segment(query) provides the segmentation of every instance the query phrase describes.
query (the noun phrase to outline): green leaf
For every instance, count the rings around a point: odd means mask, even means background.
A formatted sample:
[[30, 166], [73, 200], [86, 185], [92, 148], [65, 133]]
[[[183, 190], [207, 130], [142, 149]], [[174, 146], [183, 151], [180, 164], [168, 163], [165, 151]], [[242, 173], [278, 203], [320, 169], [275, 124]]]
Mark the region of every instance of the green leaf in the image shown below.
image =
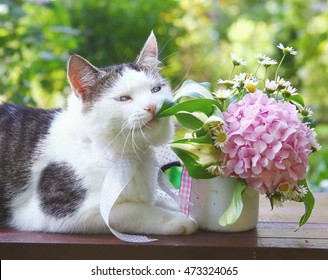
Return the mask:
[[213, 141], [212, 141], [210, 136], [206, 135], [203, 136], [195, 138], [185, 138], [176, 140], [173, 142], [171, 143], [191, 143], [208, 144], [213, 144]]
[[158, 115], [159, 115], [164, 111], [172, 107], [178, 103], [174, 102], [173, 102], [167, 99], [165, 99], [163, 103], [161, 108], [160, 109], [157, 113], [156, 117], [158, 117]]
[[297, 106], [299, 106], [299, 105], [303, 107], [304, 107], [304, 102], [303, 97], [299, 94], [293, 94], [295, 95], [291, 95], [288, 99], [289, 101]]
[[213, 105], [212, 104], [213, 108], [213, 112], [210, 117], [206, 120], [205, 124], [210, 124], [216, 121], [218, 121], [225, 124], [225, 119], [221, 111], [217, 106]]
[[242, 195], [247, 185], [246, 184], [243, 180], [238, 180], [238, 182], [230, 204], [226, 211], [221, 215], [218, 221], [218, 222], [221, 226], [225, 226], [233, 224], [237, 221], [241, 214], [243, 209], [243, 202]]
[[235, 103], [239, 102], [238, 101], [238, 94], [235, 94], [231, 96], [228, 100], [228, 105]]
[[174, 95], [174, 100], [179, 100], [183, 97], [199, 98], [212, 99], [213, 99], [213, 97], [210, 91], [211, 86], [210, 83], [198, 83], [194, 81], [190, 80], [186, 80], [182, 85], [179, 90], [178, 89]]
[[158, 118], [170, 116], [174, 115], [180, 111], [195, 112], [201, 112], [209, 116], [213, 113], [213, 109], [212, 105], [219, 107], [221, 106], [214, 100], [206, 99], [192, 99], [194, 100], [190, 100], [176, 104], [170, 107], [169, 106], [163, 109], [164, 110], [160, 109], [160, 111], [157, 115]]
[[207, 179], [217, 177], [207, 172], [206, 167], [201, 165], [197, 163], [196, 156], [184, 150], [172, 147], [172, 149], [182, 161], [186, 167], [188, 171], [189, 176], [193, 178], [200, 179]]
[[[180, 139], [170, 143], [172, 149], [182, 161], [186, 167], [190, 176], [194, 178], [201, 179], [213, 178], [215, 176], [209, 173], [206, 169], [208, 166], [208, 164], [201, 164], [200, 157], [207, 155], [198, 150], [205, 147], [205, 148], [214, 149], [212, 141], [210, 137], [206, 135], [207, 136], [203, 136], [196, 138], [188, 138]], [[212, 150], [207, 151], [212, 154]]]
[[305, 186], [307, 190], [307, 194], [305, 195], [301, 201], [304, 203], [305, 208], [305, 212], [303, 216], [301, 218], [299, 222], [299, 227], [303, 226], [308, 220], [311, 215], [315, 203], [315, 199], [313, 195], [308, 186], [306, 179], [304, 180], [298, 181], [299, 186], [300, 185], [304, 185]]
[[[185, 128], [188, 129], [197, 130], [201, 128], [204, 124], [204, 122], [193, 113], [184, 111], [183, 112], [179, 112], [175, 114], [175, 118], [176, 117], [178, 122]], [[206, 118], [206, 115], [205, 116]]]

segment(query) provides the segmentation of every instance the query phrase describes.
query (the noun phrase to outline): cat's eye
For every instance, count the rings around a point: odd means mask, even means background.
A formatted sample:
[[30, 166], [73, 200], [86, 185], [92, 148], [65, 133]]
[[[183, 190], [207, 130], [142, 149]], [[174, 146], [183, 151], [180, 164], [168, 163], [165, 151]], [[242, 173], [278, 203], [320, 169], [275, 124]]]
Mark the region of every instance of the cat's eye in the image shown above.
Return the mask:
[[161, 90], [161, 86], [157, 86], [151, 89], [152, 94], [153, 93], [159, 92]]
[[119, 96], [114, 99], [117, 101], [118, 101], [122, 102], [130, 100], [132, 98], [129, 96]]

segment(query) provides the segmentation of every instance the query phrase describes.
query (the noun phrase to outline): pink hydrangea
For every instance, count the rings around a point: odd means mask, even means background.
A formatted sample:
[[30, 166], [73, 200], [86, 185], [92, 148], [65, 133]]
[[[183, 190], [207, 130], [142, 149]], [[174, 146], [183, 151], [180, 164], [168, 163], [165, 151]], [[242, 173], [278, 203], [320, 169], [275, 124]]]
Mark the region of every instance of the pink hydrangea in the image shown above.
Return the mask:
[[311, 147], [314, 141], [315, 136], [313, 131], [305, 124], [300, 121], [297, 111], [295, 106], [287, 102], [280, 102], [262, 93], [258, 92], [256, 93], [248, 94], [239, 102], [230, 105], [227, 112], [224, 115], [227, 124], [225, 128], [229, 136], [229, 141], [222, 148], [223, 155], [222, 162], [223, 177], [234, 176], [245, 179], [249, 186], [263, 193], [273, 193], [280, 183], [289, 183], [293, 188], [298, 180], [305, 179], [308, 162], [308, 157], [312, 150]]

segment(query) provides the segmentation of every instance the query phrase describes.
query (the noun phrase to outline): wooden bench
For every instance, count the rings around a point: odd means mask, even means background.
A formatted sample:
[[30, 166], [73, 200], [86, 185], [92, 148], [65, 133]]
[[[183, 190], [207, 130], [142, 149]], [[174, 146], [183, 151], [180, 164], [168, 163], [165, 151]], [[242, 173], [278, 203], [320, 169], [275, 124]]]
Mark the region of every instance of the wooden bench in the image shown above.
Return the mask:
[[51, 234], [36, 232], [22, 232], [0, 227], [0, 259], [328, 259], [328, 193], [316, 193], [316, 206], [308, 223], [297, 231], [293, 231], [297, 228], [299, 218], [304, 213], [303, 204], [295, 203], [287, 203], [284, 207], [275, 209], [271, 211], [269, 203], [262, 195], [260, 202], [260, 215], [257, 229], [240, 233], [220, 233], [200, 231], [190, 236], [152, 236], [160, 239], [156, 242], [145, 244], [133, 244], [123, 242], [111, 235], [89, 235]]

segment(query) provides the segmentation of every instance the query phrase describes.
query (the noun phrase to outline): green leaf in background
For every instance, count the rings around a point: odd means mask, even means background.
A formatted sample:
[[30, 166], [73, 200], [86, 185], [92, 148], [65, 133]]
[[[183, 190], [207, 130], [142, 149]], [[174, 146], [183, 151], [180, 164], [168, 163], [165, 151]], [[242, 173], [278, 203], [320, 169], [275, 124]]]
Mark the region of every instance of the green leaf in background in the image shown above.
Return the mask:
[[291, 95], [288, 99], [291, 103], [295, 104], [297, 107], [302, 106], [300, 107], [304, 107], [304, 102], [303, 97], [299, 94], [293, 94], [295, 95]]
[[181, 87], [181, 88], [191, 84], [196, 84], [200, 85], [205, 88], [209, 91], [213, 90], [212, 89], [212, 84], [209, 82], [197, 82], [193, 80], [187, 80], [185, 81], [184, 81]]
[[306, 179], [299, 181], [298, 182], [299, 185], [303, 185], [305, 186], [307, 190], [307, 194], [303, 197], [302, 201], [304, 204], [305, 208], [305, 212], [303, 216], [301, 218], [299, 222], [299, 227], [303, 226], [308, 220], [311, 215], [315, 203], [315, 199], [313, 195], [308, 186]]
[[182, 85], [179, 90], [175, 93], [174, 98], [174, 100], [179, 100], [184, 97], [198, 98], [213, 99], [213, 97], [210, 91], [211, 85], [210, 83], [198, 83], [194, 81], [190, 80], [186, 80]]
[[246, 185], [245, 181], [241, 180], [238, 180], [238, 183], [234, 192], [231, 203], [227, 209], [220, 217], [218, 221], [218, 222], [221, 226], [225, 226], [233, 224], [237, 221], [241, 214], [243, 209], [243, 204], [242, 195], [247, 185]]

